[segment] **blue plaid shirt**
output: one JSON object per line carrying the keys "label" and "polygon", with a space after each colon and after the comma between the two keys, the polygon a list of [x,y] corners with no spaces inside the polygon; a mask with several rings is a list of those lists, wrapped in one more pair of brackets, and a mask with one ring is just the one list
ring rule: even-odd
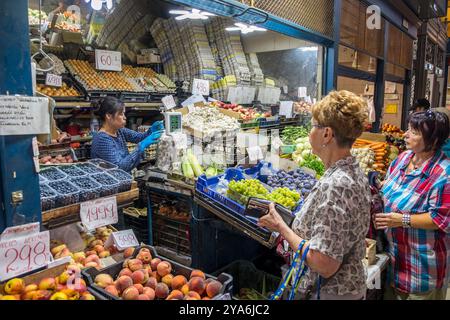
{"label": "blue plaid shirt", "polygon": [[104,132],[99,132],[94,135],[91,150],[91,158],[99,158],[119,166],[122,169],[129,172],[139,164],[143,152],[140,151],[138,146],[131,154],[128,151],[127,142],[138,143],[151,134],[150,130],[146,133],[140,133],[126,128],[118,129],[117,137],[114,137]]}

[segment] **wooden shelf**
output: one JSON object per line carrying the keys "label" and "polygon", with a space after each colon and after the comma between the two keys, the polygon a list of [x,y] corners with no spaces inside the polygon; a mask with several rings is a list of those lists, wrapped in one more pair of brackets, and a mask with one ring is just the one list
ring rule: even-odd
{"label": "wooden shelf", "polygon": [[[72,101],[70,102],[56,102],[56,109],[75,109],[88,108],[92,108],[91,103],[92,102],[78,101]],[[131,108],[160,111],[159,110],[162,105],[162,103],[158,102],[143,103],[137,102],[125,102],[126,109],[127,108]]]}
{"label": "wooden shelf", "polygon": [[[69,220],[73,220],[80,221],[79,213],[80,211],[80,203],[72,205],[42,212],[42,224],[48,224],[52,220],[64,218],[68,218]],[[117,204],[120,208],[120,206],[126,205],[131,203],[139,198],[139,189],[137,186],[137,182],[134,181],[130,190],[125,192],[119,193],[115,195],[117,199]]]}

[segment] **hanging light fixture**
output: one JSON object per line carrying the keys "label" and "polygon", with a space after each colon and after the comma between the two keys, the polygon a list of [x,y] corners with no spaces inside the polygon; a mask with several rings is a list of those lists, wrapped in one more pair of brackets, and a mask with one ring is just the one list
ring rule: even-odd
{"label": "hanging light fixture", "polygon": [[85,0],[85,3],[87,3],[91,2],[91,7],[95,10],[101,10],[103,5],[103,3],[107,3],[106,4],[107,9],[112,9],[113,5],[113,0]]}
{"label": "hanging light fixture", "polygon": [[234,23],[235,27],[227,27],[226,30],[229,31],[241,31],[242,35],[243,34],[251,33],[257,31],[262,32],[267,31],[266,29],[252,25],[247,25],[243,23]]}
{"label": "hanging light fixture", "polygon": [[214,16],[216,15],[205,11],[201,11],[197,9],[192,9],[192,11],[182,10],[170,10],[169,13],[175,15],[179,15],[174,19],[179,20],[183,20],[187,19],[196,20],[207,20],[210,16]]}

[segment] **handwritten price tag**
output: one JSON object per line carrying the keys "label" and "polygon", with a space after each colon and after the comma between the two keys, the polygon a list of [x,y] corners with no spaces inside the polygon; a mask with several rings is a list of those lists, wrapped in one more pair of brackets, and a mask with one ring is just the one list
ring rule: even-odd
{"label": "handwritten price tag", "polygon": [[284,116],[287,118],[292,118],[293,112],[293,101],[280,101],[280,105],[279,114],[280,116]]}
{"label": "handwritten price tag", "polygon": [[248,155],[251,162],[254,162],[263,158],[264,156],[262,150],[260,146],[253,146],[255,147],[251,147],[247,148]]}
{"label": "handwritten price tag", "polygon": [[50,249],[50,238],[49,231],[45,231],[11,239],[0,241],[0,280],[3,281],[20,275],[45,266],[47,265],[51,258]]}
{"label": "handwritten price tag", "polygon": [[192,94],[194,95],[198,94],[204,96],[208,96],[210,92],[209,83],[209,81],[200,79],[194,79],[193,84],[192,90]]}
{"label": "handwritten price tag", "polygon": [[49,86],[60,87],[62,86],[62,77],[58,75],[47,73],[46,75],[46,79],[45,84]]}
{"label": "handwritten price tag", "polygon": [[169,95],[162,98],[162,102],[165,107],[166,110],[168,110],[172,109],[177,106],[176,105],[174,98],[172,95]]}
{"label": "handwritten price tag", "polygon": [[95,51],[96,69],[100,70],[115,71],[122,71],[121,52],[114,51],[100,50],[96,49]]}
{"label": "handwritten price tag", "polygon": [[299,87],[298,90],[298,96],[299,98],[303,98],[307,96],[307,87]]}
{"label": "handwritten price tag", "polygon": [[116,245],[117,249],[121,251],[129,247],[135,247],[139,245],[138,241],[132,229],[127,229],[129,230],[125,230],[112,233],[113,240]]}
{"label": "handwritten price tag", "polygon": [[84,225],[89,230],[93,230],[96,228],[112,224],[116,224],[118,220],[117,202],[116,197],[110,197],[92,201],[84,202],[80,204],[80,216],[81,220]]}

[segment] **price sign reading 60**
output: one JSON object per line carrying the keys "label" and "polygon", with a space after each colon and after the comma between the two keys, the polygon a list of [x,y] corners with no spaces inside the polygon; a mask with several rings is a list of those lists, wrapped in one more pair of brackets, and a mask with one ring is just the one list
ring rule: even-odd
{"label": "price sign reading 60", "polygon": [[43,232],[15,238],[6,240],[0,242],[0,280],[5,280],[31,271],[45,266],[50,261],[50,240],[49,231]]}
{"label": "price sign reading 60", "polygon": [[105,198],[81,203],[80,208],[80,217],[83,224],[90,230],[103,226],[117,223],[118,219],[117,204],[116,197]]}
{"label": "price sign reading 60", "polygon": [[100,50],[95,50],[96,69],[100,70],[115,71],[122,71],[121,56],[121,52],[116,51]]}

